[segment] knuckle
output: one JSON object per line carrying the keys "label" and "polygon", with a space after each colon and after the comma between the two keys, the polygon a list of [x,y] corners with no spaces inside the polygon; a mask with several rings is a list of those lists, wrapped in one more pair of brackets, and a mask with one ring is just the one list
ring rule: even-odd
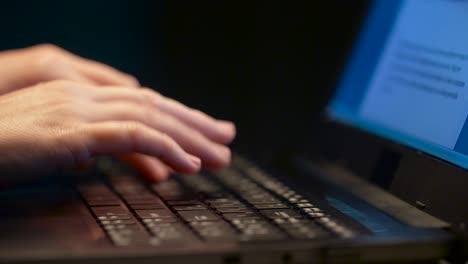
{"label": "knuckle", "polygon": [[88,161],[92,158],[92,154],[88,148],[84,143],[83,136],[83,129],[77,126],[71,126],[69,127],[56,130],[57,135],[55,139],[57,145],[63,146],[65,152],[64,155],[60,155],[64,158],[61,163],[68,167],[81,164]]}
{"label": "knuckle", "polygon": [[153,116],[153,112],[149,107],[145,106],[143,106],[140,112],[141,119],[143,123],[147,124],[151,124],[152,123],[151,121]]}
{"label": "knuckle", "polygon": [[143,92],[143,93],[149,97],[156,98],[157,98],[161,97],[161,94],[150,88],[146,87],[143,87],[139,89]]}
{"label": "knuckle", "polygon": [[150,96],[154,96],[155,93],[153,89],[152,91],[152,89],[147,87],[142,87],[144,88],[140,88],[140,91],[145,95]]}
{"label": "knuckle", "polygon": [[126,79],[127,79],[129,84],[135,86],[139,86],[139,82],[137,78],[136,77],[132,75],[126,74]]}
{"label": "knuckle", "polygon": [[150,89],[144,88],[140,88],[138,91],[137,99],[137,103],[139,103],[139,108],[141,108],[141,113],[140,111],[141,116],[145,118],[144,121],[149,121],[151,117],[154,113],[156,109],[156,102],[155,102],[153,93]]}
{"label": "knuckle", "polygon": [[136,104],[138,105],[132,104],[128,104],[124,103],[116,106],[115,110],[116,116],[127,119],[129,122],[133,122],[139,124],[151,124],[152,116],[151,110],[146,106],[144,105]]}
{"label": "knuckle", "polygon": [[140,88],[139,91],[139,93],[141,101],[147,103],[151,101],[151,98],[154,98],[154,93],[151,89],[147,88]]}
{"label": "knuckle", "polygon": [[145,87],[140,89],[141,91],[141,93],[144,97],[146,102],[153,107],[158,106],[159,103],[162,98],[162,97],[159,93],[154,90],[150,88]]}
{"label": "knuckle", "polygon": [[200,117],[206,117],[204,118],[208,117],[210,117],[205,114],[205,113],[200,110],[196,109],[191,109],[193,114]]}
{"label": "knuckle", "polygon": [[162,151],[165,152],[170,152],[174,151],[177,147],[177,143],[168,135],[164,133],[163,132],[160,136],[161,146]]}
{"label": "knuckle", "polygon": [[124,126],[124,130],[129,139],[133,140],[132,141],[138,137],[142,130],[142,126],[140,123],[132,121],[128,121],[130,122],[126,122]]}
{"label": "knuckle", "polygon": [[42,44],[37,46],[33,47],[33,62],[37,69],[43,73],[46,74],[46,73],[51,74],[58,70],[62,68],[65,63],[65,60],[60,48],[54,45],[50,44]]}
{"label": "knuckle", "polygon": [[39,44],[32,47],[32,49],[40,53],[52,53],[60,51],[60,48],[57,46],[53,44],[49,43],[41,43],[43,44]]}

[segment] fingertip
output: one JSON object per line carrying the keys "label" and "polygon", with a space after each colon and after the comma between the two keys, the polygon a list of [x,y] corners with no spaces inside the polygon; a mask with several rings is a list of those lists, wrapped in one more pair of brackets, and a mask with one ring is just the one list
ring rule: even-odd
{"label": "fingertip", "polygon": [[153,182],[159,182],[167,179],[171,172],[169,168],[163,163],[159,160],[155,158],[139,154],[132,153],[132,154],[125,155],[121,157],[122,160],[128,163],[142,176],[147,180]]}
{"label": "fingertip", "polygon": [[151,176],[152,179],[157,182],[167,180],[167,179],[169,176],[169,171],[164,165],[160,164],[153,164],[153,169],[150,176]]}
{"label": "fingertip", "polygon": [[220,147],[218,153],[219,151],[219,155],[220,159],[219,160],[220,166],[224,167],[228,165],[229,165],[231,158],[231,152],[229,148],[222,146],[224,147]]}
{"label": "fingertip", "polygon": [[191,167],[190,168],[188,172],[189,173],[194,173],[198,172],[201,168],[201,163],[202,163],[201,159],[193,155],[189,154],[187,154],[189,158]]}
{"label": "fingertip", "polygon": [[235,124],[233,122],[227,121],[219,121],[219,123],[223,137],[223,143],[227,144],[228,143],[232,142],[232,141],[235,137],[236,133],[237,133]]}
{"label": "fingertip", "polygon": [[136,77],[131,75],[128,75],[126,76],[128,85],[132,86],[133,87],[139,87],[141,86],[139,81]]}
{"label": "fingertip", "polygon": [[200,168],[201,164],[201,162],[200,158],[197,157],[189,154],[189,156],[193,166],[197,168]]}
{"label": "fingertip", "polygon": [[171,167],[173,168],[175,172],[179,173],[190,174],[197,173],[201,168],[201,163],[202,163],[201,159],[188,153],[186,153],[186,160],[184,163],[186,164],[179,166],[175,167]]}
{"label": "fingertip", "polygon": [[214,155],[211,155],[211,158],[203,160],[203,167],[205,167],[211,169],[218,169],[223,168],[229,166],[231,159],[231,152],[229,148],[221,145],[217,147],[215,152]]}
{"label": "fingertip", "polygon": [[230,165],[232,156],[232,153],[230,149],[226,147],[226,151],[227,150],[223,160],[221,164],[221,168],[228,167]]}
{"label": "fingertip", "polygon": [[170,172],[167,170],[159,172],[157,174],[153,175],[152,180],[154,182],[159,182],[164,181],[168,179],[170,175]]}

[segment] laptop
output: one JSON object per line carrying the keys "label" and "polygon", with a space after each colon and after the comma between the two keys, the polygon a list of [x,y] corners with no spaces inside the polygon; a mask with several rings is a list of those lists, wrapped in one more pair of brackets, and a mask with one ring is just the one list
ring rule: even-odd
{"label": "laptop", "polygon": [[[463,232],[464,200],[463,183],[467,180],[465,170],[468,166],[468,134],[464,132],[468,108],[462,101],[465,97],[464,69],[468,59],[468,38],[464,35],[468,19],[468,2],[448,0],[380,0],[373,3],[336,90],[325,110],[316,135],[317,141],[306,154],[292,155],[279,165],[249,159],[241,153],[234,155],[231,167],[217,171],[203,171],[196,175],[175,175],[165,182],[154,184],[144,182],[132,170],[108,157],[103,157],[87,170],[79,173],[68,172],[0,193],[0,263],[314,263],[399,262],[435,261],[457,257],[460,241],[456,233]],[[445,190],[437,190],[439,183]]]}

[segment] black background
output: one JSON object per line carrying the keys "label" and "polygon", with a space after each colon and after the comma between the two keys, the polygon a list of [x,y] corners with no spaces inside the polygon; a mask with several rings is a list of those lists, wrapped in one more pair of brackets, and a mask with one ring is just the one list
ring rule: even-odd
{"label": "black background", "polygon": [[234,120],[238,126],[238,137],[234,145],[248,154],[261,154],[268,155],[279,149],[286,153],[299,147],[307,147],[307,139],[313,136],[313,122],[328,97],[366,9],[367,1],[340,1],[336,0],[308,1],[133,1],[126,0],[99,1],[5,1],[1,3],[0,14],[1,49],[19,48],[39,43],[54,43],[82,56],[104,62],[137,76],[143,85],[148,86],[217,117]]}

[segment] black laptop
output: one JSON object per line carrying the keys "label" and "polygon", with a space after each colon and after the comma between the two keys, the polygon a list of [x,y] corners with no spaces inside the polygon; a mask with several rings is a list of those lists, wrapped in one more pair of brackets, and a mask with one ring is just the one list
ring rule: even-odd
{"label": "black laptop", "polygon": [[245,158],[242,153],[234,155],[232,165],[220,171],[204,171],[196,175],[175,175],[165,182],[152,184],[142,181],[134,172],[109,158],[99,159],[92,168],[79,174],[61,175],[38,183],[0,192],[0,263],[7,263],[326,263],[436,261],[456,257],[458,241],[454,229],[463,231],[467,208],[464,204],[468,163],[468,128],[466,121],[468,110],[465,79],[468,63],[468,2],[449,0],[380,0],[373,3],[333,97],[325,110],[325,116],[315,137],[319,139],[306,155],[293,155],[283,164],[263,164]]}

